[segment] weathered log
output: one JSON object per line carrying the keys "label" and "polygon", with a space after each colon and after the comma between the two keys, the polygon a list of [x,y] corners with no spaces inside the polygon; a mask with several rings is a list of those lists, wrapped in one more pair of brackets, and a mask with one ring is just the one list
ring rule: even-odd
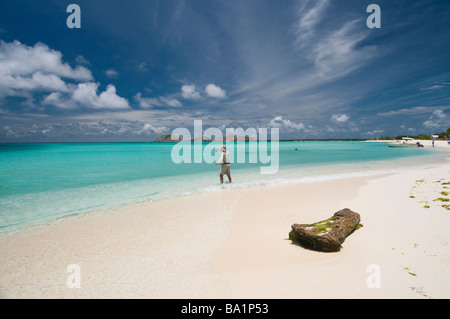
{"label": "weathered log", "polygon": [[346,208],[335,213],[331,218],[312,224],[293,224],[291,232],[289,234],[289,239],[297,243],[306,248],[326,252],[335,252],[340,250],[345,239],[355,230],[362,226],[360,223],[360,215]]}

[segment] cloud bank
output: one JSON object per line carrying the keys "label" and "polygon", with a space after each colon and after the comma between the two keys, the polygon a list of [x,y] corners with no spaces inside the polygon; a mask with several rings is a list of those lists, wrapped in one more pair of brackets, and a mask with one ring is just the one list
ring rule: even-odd
{"label": "cloud bank", "polygon": [[[31,47],[23,44],[16,40],[10,43],[0,41],[0,97],[13,96],[28,96],[34,92],[48,92],[41,100],[41,104],[45,106],[52,106],[67,110],[80,108],[103,109],[125,109],[130,108],[128,101],[124,98],[117,95],[116,86],[108,84],[105,91],[98,93],[99,83],[92,82],[93,78],[91,71],[83,66],[72,67],[62,61],[62,53],[51,49],[43,43],[38,43]],[[76,61],[86,64],[89,63],[83,56],[77,56]],[[106,71],[109,76],[118,75],[113,69]]]}

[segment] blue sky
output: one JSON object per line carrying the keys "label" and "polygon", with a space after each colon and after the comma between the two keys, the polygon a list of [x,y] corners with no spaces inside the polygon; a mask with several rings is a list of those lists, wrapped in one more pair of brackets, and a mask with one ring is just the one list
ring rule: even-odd
{"label": "blue sky", "polygon": [[[141,0],[119,1],[50,0],[46,1],[4,0],[0,2],[0,142],[79,141],[149,141],[178,127],[192,128],[195,120],[203,120],[203,127],[259,128],[279,127],[281,138],[370,138],[391,135],[431,134],[445,131],[450,125],[450,1],[356,0],[277,1],[273,0]],[[66,24],[67,6],[72,3],[79,4],[81,11],[81,29],[69,29]],[[381,11],[381,29],[369,29],[366,24],[368,4],[379,4]]]}

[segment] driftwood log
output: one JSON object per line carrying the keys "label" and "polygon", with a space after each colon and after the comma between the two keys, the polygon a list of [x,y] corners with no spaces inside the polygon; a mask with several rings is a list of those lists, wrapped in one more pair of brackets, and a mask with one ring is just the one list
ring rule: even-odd
{"label": "driftwood log", "polygon": [[337,212],[329,219],[312,224],[293,224],[291,232],[289,234],[289,239],[297,243],[306,248],[319,251],[328,252],[334,252],[338,251],[342,248],[341,245],[348,236],[355,230],[361,227],[359,214],[346,208]]}

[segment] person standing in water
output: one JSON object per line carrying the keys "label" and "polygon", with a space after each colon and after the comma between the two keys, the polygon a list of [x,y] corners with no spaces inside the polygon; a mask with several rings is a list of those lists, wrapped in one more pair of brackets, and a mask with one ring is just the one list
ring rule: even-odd
{"label": "person standing in water", "polygon": [[229,153],[228,152],[226,149],[226,146],[222,146],[221,148],[218,148],[218,150],[221,149],[222,151],[221,157],[219,159],[215,166],[218,166],[220,163],[221,165],[220,176],[220,182],[222,185],[223,181],[223,175],[226,174],[230,183],[232,182],[230,171]]}

